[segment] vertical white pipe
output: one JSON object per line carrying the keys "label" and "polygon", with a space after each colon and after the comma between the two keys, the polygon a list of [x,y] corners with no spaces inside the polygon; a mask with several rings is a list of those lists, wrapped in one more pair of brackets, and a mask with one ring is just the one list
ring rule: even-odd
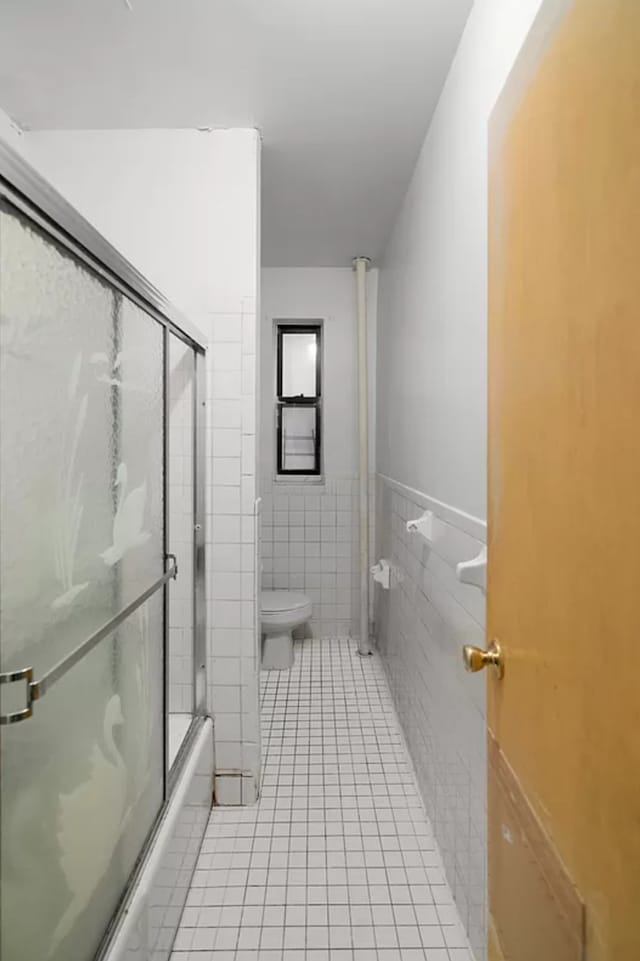
{"label": "vertical white pipe", "polygon": [[368,444],[368,375],[366,275],[370,260],[365,257],[356,257],[353,262],[356,275],[357,325],[358,343],[359,449],[359,531],[360,553],[360,634],[358,644],[358,653],[363,656],[371,654],[369,634],[369,467]]}

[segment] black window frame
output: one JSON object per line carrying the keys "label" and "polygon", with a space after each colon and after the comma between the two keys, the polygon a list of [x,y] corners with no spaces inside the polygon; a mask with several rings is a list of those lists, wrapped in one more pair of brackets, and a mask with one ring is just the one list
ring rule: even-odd
{"label": "black window frame", "polygon": [[[276,472],[278,476],[321,476],[322,470],[322,323],[317,321],[307,323],[299,322],[276,322]],[[314,334],[316,341],[316,392],[314,396],[288,396],[283,394],[283,341],[286,334]],[[302,407],[315,409],[314,467],[300,470],[288,469],[283,468],[283,412],[286,407]]]}

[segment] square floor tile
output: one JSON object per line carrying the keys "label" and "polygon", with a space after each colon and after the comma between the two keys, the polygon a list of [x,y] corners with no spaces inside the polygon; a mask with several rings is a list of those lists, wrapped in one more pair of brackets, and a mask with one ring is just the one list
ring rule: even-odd
{"label": "square floor tile", "polygon": [[[296,661],[288,672],[264,672],[261,678],[263,769],[262,795],[254,806],[213,809],[173,950],[172,961],[473,961],[415,781],[380,658],[358,658],[353,641],[340,638],[296,642]],[[318,553],[306,556],[317,563],[317,591],[327,590],[327,607],[339,607],[341,585],[330,556],[324,569],[322,547],[333,543],[319,536],[326,527],[318,527]]]}

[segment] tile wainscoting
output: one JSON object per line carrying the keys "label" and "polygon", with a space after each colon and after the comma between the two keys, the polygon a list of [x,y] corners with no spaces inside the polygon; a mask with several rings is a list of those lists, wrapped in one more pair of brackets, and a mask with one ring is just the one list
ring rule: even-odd
{"label": "tile wainscoting", "polygon": [[[462,664],[461,646],[468,643],[484,646],[484,595],[476,588],[458,583],[454,565],[477,555],[486,540],[486,524],[381,475],[376,476],[376,507],[377,557],[387,557],[392,565],[392,587],[388,592],[376,587],[374,610],[377,641],[415,768],[420,789],[441,851],[448,880],[477,961],[486,961],[486,758],[484,677],[467,675]],[[428,508],[442,521],[441,534],[433,548],[419,535],[406,532],[406,521],[419,516]]]}
{"label": "tile wainscoting", "polygon": [[[353,477],[327,477],[322,484],[293,484],[274,482],[271,477],[263,477],[261,485],[262,507],[262,588],[266,590],[280,589],[304,592],[312,599],[313,617],[307,628],[307,636],[322,637],[341,635],[355,637],[359,635],[360,576],[359,570],[358,493],[358,479]],[[370,485],[370,545],[374,543],[373,505],[374,481],[372,477]]]}

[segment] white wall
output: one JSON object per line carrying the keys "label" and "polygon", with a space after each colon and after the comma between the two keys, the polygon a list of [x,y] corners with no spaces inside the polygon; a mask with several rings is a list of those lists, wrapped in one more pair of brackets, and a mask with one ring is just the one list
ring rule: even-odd
{"label": "white wall", "polygon": [[256,131],[131,130],[111,131],[83,131],[28,132],[22,136],[25,157],[128,259],[200,328],[209,346],[207,357],[207,465],[224,460],[226,470],[222,479],[209,470],[207,488],[207,570],[209,707],[215,716],[218,799],[232,804],[255,797],[259,767],[258,648],[255,589],[256,557],[255,480],[256,470],[256,372],[259,241],[260,140]]}
{"label": "white wall", "polygon": [[[484,683],[465,676],[460,667],[460,645],[480,642],[484,635],[484,602],[479,592],[456,583],[455,563],[472,555],[486,535],[487,240],[487,168],[488,118],[541,0],[476,0],[427,134],[411,182],[390,237],[380,269],[379,294],[377,396],[378,457],[377,516],[378,552],[392,558],[397,576],[392,592],[377,594],[375,605],[378,640],[454,895],[478,961],[486,956],[486,764],[484,740]],[[407,519],[428,506],[446,522],[444,539],[433,548],[403,529]]]}
{"label": "white wall", "polygon": [[[261,273],[261,315],[262,337],[261,362],[261,420],[260,459],[262,476],[275,470],[274,461],[275,447],[273,425],[275,389],[275,358],[274,321],[280,319],[323,320],[323,424],[324,472],[327,477],[353,477],[358,472],[357,352],[355,286],[354,271],[350,268],[264,268]],[[369,329],[370,409],[370,464],[373,471],[375,464],[375,365],[377,297],[377,269],[369,271],[367,288]]]}
{"label": "white wall", "polygon": [[258,255],[256,229],[256,164],[257,134],[250,130],[212,131],[179,130],[63,131],[33,131],[24,136],[26,157],[82,213],[96,225],[102,234],[174,303],[185,311],[197,324],[199,315],[236,310],[238,296],[255,296]]}
{"label": "white wall", "polygon": [[[261,313],[261,382],[260,463],[261,467],[263,587],[304,591],[313,601],[312,634],[321,635],[358,634],[359,624],[358,502],[357,498],[358,448],[357,337],[356,323],[355,276],[352,268],[270,268],[262,270]],[[323,320],[323,484],[300,484],[290,479],[274,481],[275,463],[274,405],[275,399],[275,320]],[[377,270],[370,270],[367,281],[369,344],[370,469],[375,466],[375,365],[377,298]]]}
{"label": "white wall", "polygon": [[486,391],[487,227],[487,120],[541,0],[476,0],[431,124],[410,185],[387,246],[380,273],[378,470],[453,506],[484,519],[486,513]]}

